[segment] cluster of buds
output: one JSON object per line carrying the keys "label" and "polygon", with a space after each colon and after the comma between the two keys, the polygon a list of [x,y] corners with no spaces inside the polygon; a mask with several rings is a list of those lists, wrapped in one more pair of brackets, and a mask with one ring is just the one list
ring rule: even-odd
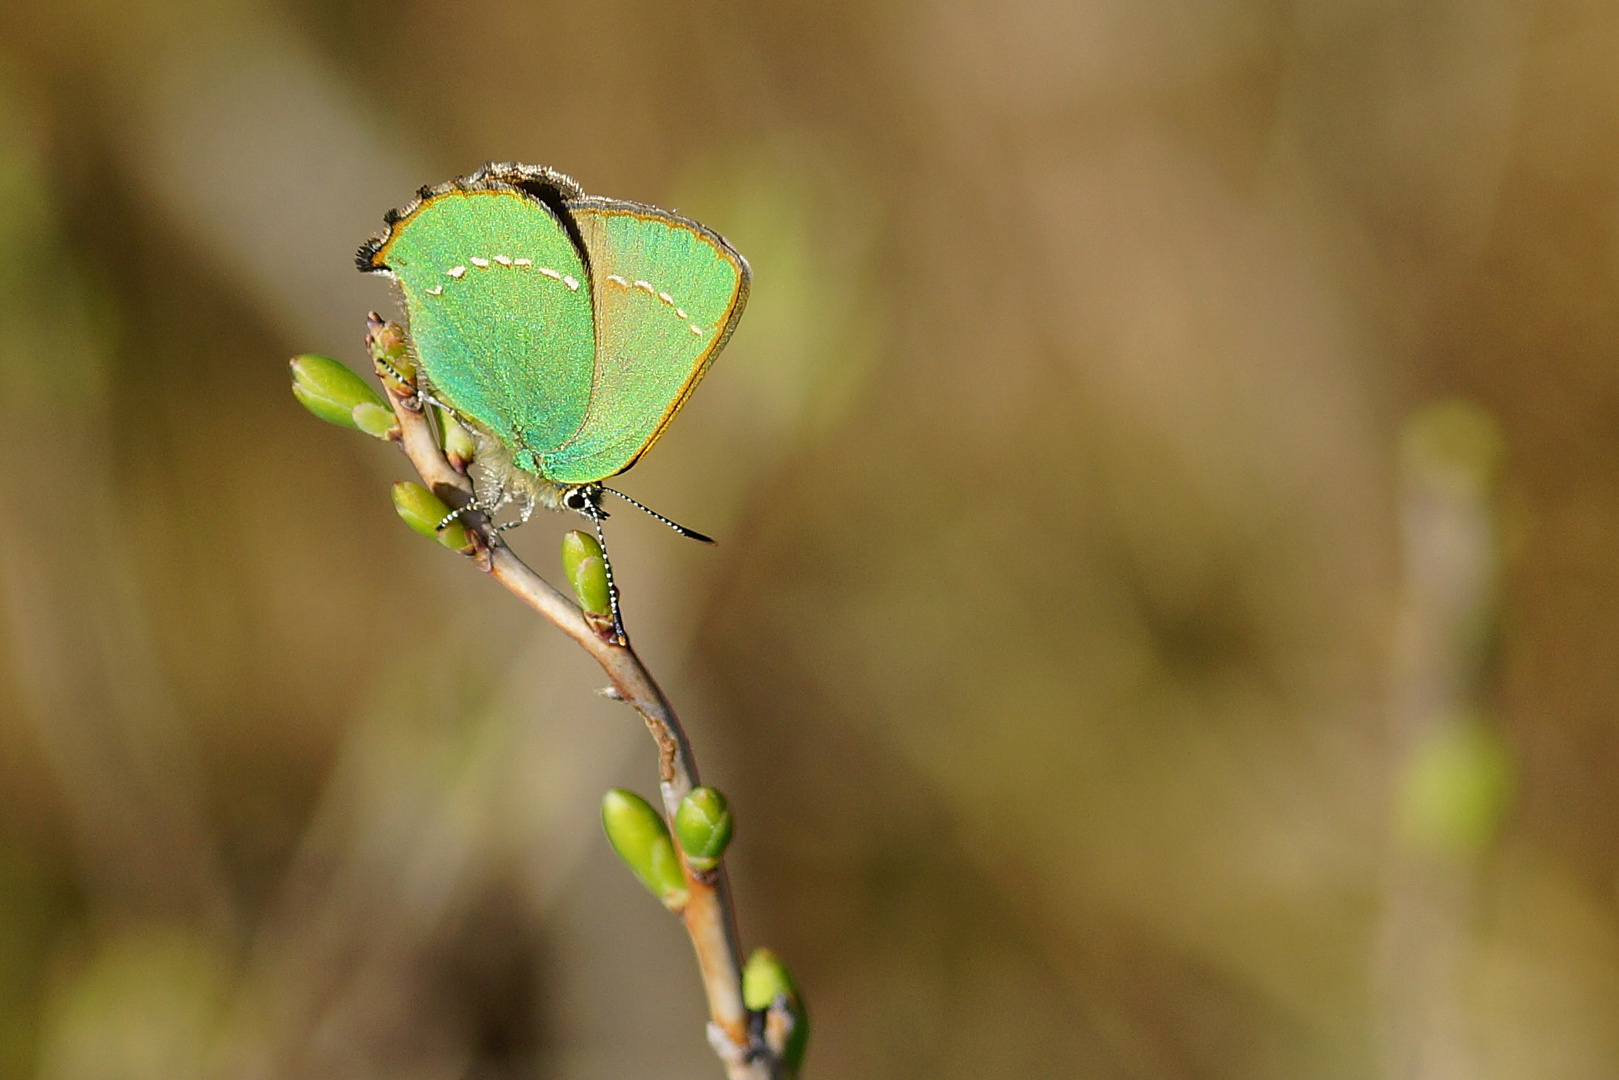
{"label": "cluster of buds", "polygon": [[[399,439],[400,430],[395,412],[370,385],[339,361],[316,354],[303,354],[290,361],[293,396],[318,418],[385,440]],[[464,554],[474,551],[474,541],[441,498],[417,483],[400,482],[393,485],[391,496],[400,518],[414,530]],[[366,340],[379,376],[389,389],[403,396],[415,395],[415,369],[409,359],[402,330],[394,324],[376,320]],[[471,458],[469,433],[446,414],[440,417],[439,427],[447,457],[462,471]]]}
{"label": "cluster of buds", "polygon": [[[674,813],[672,831],[660,813],[640,795],[624,789],[609,790],[602,802],[603,827],[613,848],[635,876],[668,910],[678,913],[685,907],[693,884],[714,878],[734,830],[733,815],[723,794],[711,787],[697,787],[682,799]],[[743,1003],[761,1022],[766,1043],[789,1075],[795,1074],[802,1059],[809,1034],[807,1014],[795,982],[785,965],[769,949],[755,949],[743,967]]]}

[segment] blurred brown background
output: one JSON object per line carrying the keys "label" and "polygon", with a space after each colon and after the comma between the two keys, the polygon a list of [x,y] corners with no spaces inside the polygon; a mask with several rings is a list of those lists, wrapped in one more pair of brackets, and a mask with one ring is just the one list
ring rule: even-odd
{"label": "blurred brown background", "polygon": [[[621,513],[612,533],[632,627],[740,818],[732,865],[747,944],[770,944],[796,969],[815,1018],[810,1077],[1609,1078],[1619,1075],[1619,625],[1619,7],[1587,0],[880,0],[874,3],[6,0],[0,22],[0,1080],[717,1076],[685,938],[612,858],[595,819],[605,787],[654,787],[651,744],[583,656],[459,560],[399,526],[387,490],[407,466],[391,448],[316,422],[287,393],[287,355],[321,350],[359,365],[365,311],[392,308],[384,282],[354,273],[351,253],[413,189],[504,158],[556,165],[597,193],[674,206],[722,230],[754,263],[754,297],[733,343],[668,436],[621,486],[722,541],[710,551]],[[560,516],[514,533],[517,548],[553,576]]]}

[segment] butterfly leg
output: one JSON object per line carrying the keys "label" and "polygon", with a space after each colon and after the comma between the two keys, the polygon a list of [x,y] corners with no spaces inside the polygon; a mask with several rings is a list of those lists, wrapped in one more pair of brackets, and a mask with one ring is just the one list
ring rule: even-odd
{"label": "butterfly leg", "polygon": [[488,495],[475,491],[474,498],[446,515],[436,526],[436,530],[442,530],[468,513],[475,511],[483,514],[495,535],[526,521],[532,512],[532,506],[526,506],[521,518],[517,521],[502,525],[494,523],[494,515],[502,507],[515,499],[509,490],[500,489]]}
{"label": "butterfly leg", "polygon": [[499,534],[527,523],[532,516],[536,506],[536,501],[532,493],[524,492],[514,494],[509,491],[503,491],[500,504],[515,503],[519,505],[518,517],[514,520],[499,524],[493,526],[495,533]]}

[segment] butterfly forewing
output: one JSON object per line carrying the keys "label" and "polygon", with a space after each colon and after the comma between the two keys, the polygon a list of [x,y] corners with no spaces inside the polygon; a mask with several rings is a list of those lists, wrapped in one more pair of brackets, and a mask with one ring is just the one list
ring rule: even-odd
{"label": "butterfly forewing", "polygon": [[429,195],[394,224],[374,256],[374,266],[391,269],[402,290],[416,352],[433,391],[458,412],[487,428],[511,449],[522,467],[537,468],[540,459],[579,431],[592,392],[596,347],[589,276],[579,251],[554,212],[541,201],[513,188],[497,186],[478,190],[449,189]]}
{"label": "butterfly forewing", "polygon": [[588,408],[574,438],[542,457],[542,472],[559,483],[588,483],[623,471],[654,443],[724,344],[742,311],[750,278],[746,262],[715,233],[676,215],[644,205],[586,198],[567,203],[589,256],[595,311],[595,363]]}

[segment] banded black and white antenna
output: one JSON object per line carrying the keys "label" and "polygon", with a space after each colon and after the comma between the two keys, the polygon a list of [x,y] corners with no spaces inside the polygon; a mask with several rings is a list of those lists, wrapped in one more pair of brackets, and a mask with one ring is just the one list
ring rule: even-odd
{"label": "banded black and white antenna", "polygon": [[716,543],[712,538],[679,524],[619,491],[603,486],[601,490],[611,494],[639,509],[672,529],[681,535],[688,538],[712,545]]}

